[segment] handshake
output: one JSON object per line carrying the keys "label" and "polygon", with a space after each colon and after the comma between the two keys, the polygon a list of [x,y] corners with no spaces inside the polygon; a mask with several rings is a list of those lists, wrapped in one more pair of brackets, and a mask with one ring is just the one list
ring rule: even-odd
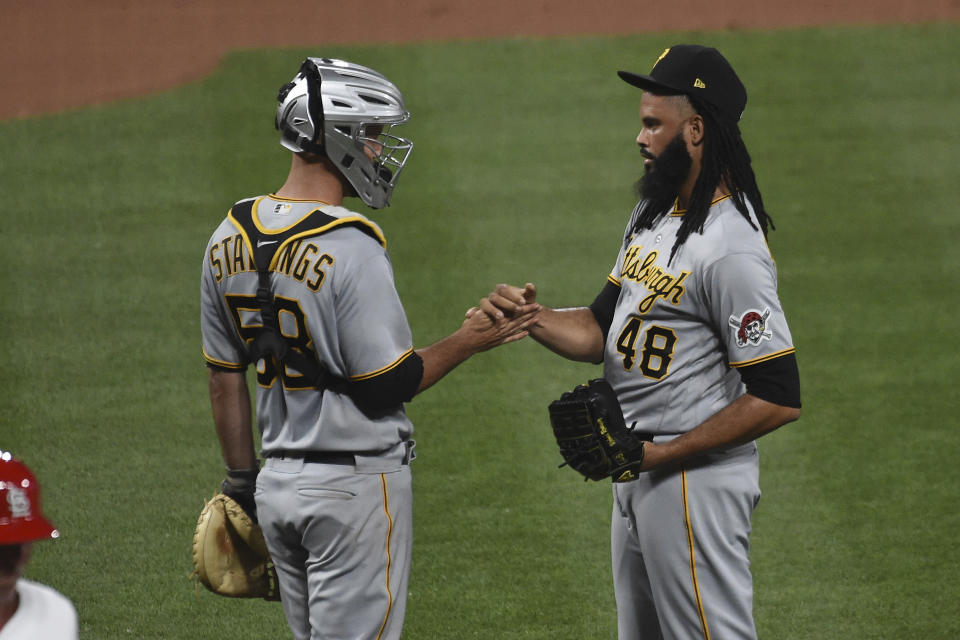
{"label": "handshake", "polygon": [[537,290],[533,284],[527,283],[523,288],[502,284],[498,285],[488,296],[466,312],[466,319],[458,333],[466,331],[475,341],[483,343],[483,347],[474,349],[479,351],[531,336],[538,342],[560,356],[575,361],[597,364],[602,362],[605,338],[604,332],[590,307],[580,307],[556,309],[539,304],[536,300]]}
{"label": "handshake", "polygon": [[500,345],[519,340],[529,335],[536,326],[543,308],[536,301],[536,287],[528,282],[523,288],[503,284],[497,285],[489,295],[479,301],[478,305],[468,309],[459,333],[469,340],[474,352],[484,351]]}

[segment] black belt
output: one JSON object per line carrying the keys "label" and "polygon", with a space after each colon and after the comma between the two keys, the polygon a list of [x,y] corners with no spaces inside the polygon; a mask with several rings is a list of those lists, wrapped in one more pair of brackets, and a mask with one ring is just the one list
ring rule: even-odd
{"label": "black belt", "polygon": [[301,459],[305,462],[312,463],[332,464],[341,465],[355,465],[355,458],[353,454],[341,452],[324,452],[314,451],[300,452],[279,451],[265,454],[267,458],[290,459]]}
{"label": "black belt", "polygon": [[[356,461],[355,456],[363,456],[376,457],[383,454],[372,452],[359,452],[355,453],[339,452],[307,451],[275,451],[263,454],[268,458],[303,460],[308,463],[314,463],[344,465],[355,465]],[[404,443],[406,448],[402,465],[408,465],[413,457],[412,453],[414,444],[412,440]]]}

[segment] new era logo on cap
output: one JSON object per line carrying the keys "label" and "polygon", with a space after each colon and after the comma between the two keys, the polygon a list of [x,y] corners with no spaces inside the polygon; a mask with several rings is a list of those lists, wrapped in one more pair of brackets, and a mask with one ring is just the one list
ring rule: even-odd
{"label": "new era logo on cap", "polygon": [[667,48],[656,61],[652,70],[648,75],[619,70],[618,75],[628,83],[653,93],[668,95],[687,95],[703,101],[717,108],[722,115],[735,121],[740,119],[745,107],[747,97],[745,88],[728,61],[714,48],[683,44]]}

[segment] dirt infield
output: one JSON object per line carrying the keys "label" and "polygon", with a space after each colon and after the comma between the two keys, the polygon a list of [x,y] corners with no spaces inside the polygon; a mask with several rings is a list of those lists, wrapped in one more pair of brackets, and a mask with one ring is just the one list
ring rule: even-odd
{"label": "dirt infield", "polygon": [[213,70],[222,55],[231,49],[277,46],[310,46],[354,42],[399,42],[492,37],[620,34],[674,30],[787,27],[828,24],[864,24],[960,20],[960,0],[795,0],[674,0],[650,5],[633,0],[355,0],[335,3],[331,0],[162,0],[153,3],[136,0],[4,0],[0,5],[0,23],[5,24],[5,36],[0,46],[0,75],[4,85],[0,97],[0,118],[23,117],[160,91],[199,78]]}

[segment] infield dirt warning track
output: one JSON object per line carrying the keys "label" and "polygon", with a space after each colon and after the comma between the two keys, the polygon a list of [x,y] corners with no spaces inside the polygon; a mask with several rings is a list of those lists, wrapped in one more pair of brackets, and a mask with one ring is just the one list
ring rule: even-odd
{"label": "infield dirt warning track", "polygon": [[762,0],[674,0],[649,4],[632,0],[353,0],[344,3],[327,0],[232,0],[165,0],[157,3],[132,0],[4,0],[0,5],[0,24],[4,25],[4,38],[0,40],[0,119],[40,114],[157,92],[203,77],[214,69],[223,54],[233,49],[354,43],[380,43],[523,36],[609,35],[673,30],[748,29],[839,24],[873,24],[960,20],[960,0],[798,0],[793,2]]}

